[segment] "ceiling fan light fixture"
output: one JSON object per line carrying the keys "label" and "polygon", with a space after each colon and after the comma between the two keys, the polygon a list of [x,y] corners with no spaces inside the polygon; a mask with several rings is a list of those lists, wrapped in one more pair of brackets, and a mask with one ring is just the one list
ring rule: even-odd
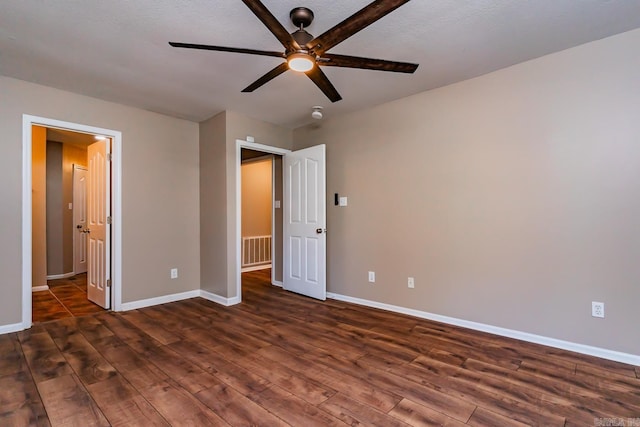
{"label": "ceiling fan light fixture", "polygon": [[306,72],[311,70],[314,66],[314,62],[311,56],[305,53],[301,52],[295,52],[287,57],[287,62],[290,69],[294,71],[301,72]]}

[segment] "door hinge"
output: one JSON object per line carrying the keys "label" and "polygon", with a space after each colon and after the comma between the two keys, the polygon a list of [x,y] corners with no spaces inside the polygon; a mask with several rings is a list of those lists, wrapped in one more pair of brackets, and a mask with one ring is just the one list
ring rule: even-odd
{"label": "door hinge", "polygon": [[107,282],[106,286],[109,287],[111,287],[111,280],[109,279],[108,278],[106,282]]}
{"label": "door hinge", "polygon": [[107,159],[108,161],[112,161],[112,153],[108,153],[107,155]]}
{"label": "door hinge", "polygon": [[112,224],[112,218],[113,217],[109,216],[107,218],[107,224]]}

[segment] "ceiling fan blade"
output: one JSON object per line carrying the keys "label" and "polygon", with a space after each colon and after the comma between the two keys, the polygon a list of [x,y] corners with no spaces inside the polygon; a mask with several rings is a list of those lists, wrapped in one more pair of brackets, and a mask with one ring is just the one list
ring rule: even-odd
{"label": "ceiling fan blade", "polygon": [[264,5],[258,0],[242,0],[245,4],[283,45],[287,51],[291,51],[300,50],[301,48],[292,36]]}
{"label": "ceiling fan blade", "polygon": [[334,66],[341,67],[365,69],[405,73],[414,73],[420,64],[408,63],[377,59],[334,54],[324,54],[320,60],[316,62],[323,66]]}
{"label": "ceiling fan blade", "polygon": [[194,49],[229,52],[275,57],[284,58],[285,56],[283,52],[270,51],[266,51],[250,49],[227,47],[210,45],[198,44],[187,43],[173,42],[168,43],[173,47]]}
{"label": "ceiling fan blade", "polygon": [[323,71],[319,67],[315,66],[309,71],[305,73],[317,86],[332,102],[336,102],[341,100],[342,98]]}
{"label": "ceiling fan blade", "polygon": [[313,49],[316,55],[321,55],[328,50],[391,12],[411,0],[377,0],[362,9],[316,38],[306,44],[307,49]]}
{"label": "ceiling fan blade", "polygon": [[252,92],[268,82],[283,73],[289,69],[288,64],[285,61],[261,77],[246,88],[241,91],[243,92]]}

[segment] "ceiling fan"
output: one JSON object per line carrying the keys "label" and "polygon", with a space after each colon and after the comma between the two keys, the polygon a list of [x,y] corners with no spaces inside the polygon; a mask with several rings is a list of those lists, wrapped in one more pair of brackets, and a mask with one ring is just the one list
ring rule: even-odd
{"label": "ceiling fan", "polygon": [[321,35],[315,38],[304,29],[313,21],[314,15],[310,9],[303,7],[294,8],[290,13],[291,20],[298,29],[290,34],[259,0],[242,0],[246,5],[274,35],[284,47],[284,52],[270,51],[187,43],[169,42],[172,47],[231,52],[282,58],[286,60],[241,91],[252,92],[289,69],[305,73],[332,102],[342,100],[341,96],[319,66],[332,66],[407,73],[414,73],[419,64],[400,62],[327,53],[327,51],[351,36],[409,1],[410,0],[376,0]]}

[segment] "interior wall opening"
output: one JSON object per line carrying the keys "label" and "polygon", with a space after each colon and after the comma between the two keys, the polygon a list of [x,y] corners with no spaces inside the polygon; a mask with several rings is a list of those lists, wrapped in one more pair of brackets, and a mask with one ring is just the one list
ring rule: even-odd
{"label": "interior wall opening", "polygon": [[271,269],[271,283],[278,286],[282,286],[282,159],[281,155],[246,148],[242,148],[240,155],[240,195],[241,200],[240,229],[240,265],[242,273]]}
{"label": "interior wall opening", "polygon": [[[32,212],[32,322],[40,322],[84,315],[104,311],[102,307],[89,300],[87,293],[88,235],[90,231],[87,221],[88,201],[88,192],[91,188],[87,185],[89,170],[88,147],[96,143],[96,135],[73,131],[34,125],[32,131],[32,185],[33,189]],[[105,143],[111,144],[111,139],[104,138]]]}
{"label": "interior wall opening", "polygon": [[[29,329],[34,321],[54,319],[37,319],[34,314],[34,297],[40,291],[49,291],[53,281],[65,281],[64,285],[84,296],[80,304],[74,303],[68,292],[49,296],[58,303],[67,298],[68,307],[58,310],[78,317],[100,309],[87,302],[85,297],[106,309],[120,310],[122,302],[121,273],[121,228],[117,221],[121,216],[121,170],[122,134],[118,131],[24,114],[22,120],[23,127],[22,222],[22,329]],[[86,234],[86,252],[87,273],[83,273],[77,256],[76,233]],[[74,177],[85,171],[85,201],[78,201],[74,192]],[[73,206],[85,206],[86,223],[78,223]],[[47,180],[47,162],[51,171]],[[47,203],[51,211],[47,214]],[[97,298],[96,290],[102,296]]]}

